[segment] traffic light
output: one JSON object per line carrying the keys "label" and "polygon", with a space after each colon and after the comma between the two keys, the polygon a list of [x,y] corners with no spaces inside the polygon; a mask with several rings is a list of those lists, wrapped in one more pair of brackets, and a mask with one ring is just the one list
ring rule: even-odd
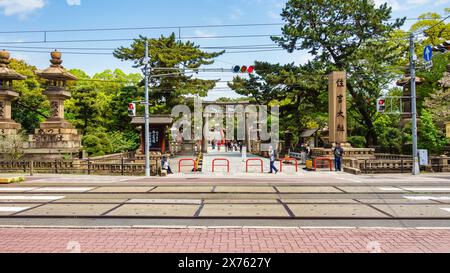
{"label": "traffic light", "polygon": [[382,113],[384,113],[386,109],[386,100],[385,98],[381,98],[377,100],[377,112]]}
{"label": "traffic light", "polygon": [[254,66],[241,66],[237,65],[233,67],[232,70],[235,73],[247,73],[252,74],[255,70]]}
{"label": "traffic light", "polygon": [[446,53],[446,52],[450,51],[450,41],[446,41],[441,44],[433,47],[433,51],[442,53]]}
{"label": "traffic light", "polygon": [[136,115],[136,104],[134,103],[129,103],[128,106],[128,115],[131,117],[135,117]]}

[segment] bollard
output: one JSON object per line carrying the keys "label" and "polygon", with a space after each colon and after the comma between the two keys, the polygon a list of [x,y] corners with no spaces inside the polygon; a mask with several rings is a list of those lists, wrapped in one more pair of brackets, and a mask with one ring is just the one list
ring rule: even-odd
{"label": "bollard", "polygon": [[34,174],[34,161],[32,160],[29,162],[30,166],[30,176],[33,176]]}
{"label": "bollard", "polygon": [[124,173],[124,159],[122,156],[121,161],[121,174],[123,177]]}

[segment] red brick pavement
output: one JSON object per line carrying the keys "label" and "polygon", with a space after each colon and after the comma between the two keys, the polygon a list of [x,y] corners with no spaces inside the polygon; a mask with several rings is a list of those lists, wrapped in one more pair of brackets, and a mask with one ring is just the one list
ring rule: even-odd
{"label": "red brick pavement", "polygon": [[130,253],[209,253],[213,252],[226,253],[330,253],[340,252],[347,253],[387,252],[391,253],[412,252],[441,252],[450,253],[450,230],[384,229],[334,229],[268,228],[197,228],[175,229],[161,228],[139,229],[74,229],[14,228],[1,228],[0,233],[0,253],[14,252],[37,253],[65,253],[69,252],[98,253],[123,252]]}

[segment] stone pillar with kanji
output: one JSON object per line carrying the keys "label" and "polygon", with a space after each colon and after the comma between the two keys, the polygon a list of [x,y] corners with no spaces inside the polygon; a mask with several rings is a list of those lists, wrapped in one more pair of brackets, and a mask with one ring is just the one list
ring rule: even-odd
{"label": "stone pillar with kanji", "polygon": [[347,139],[347,100],[346,96],[347,92],[346,72],[332,72],[329,76],[329,141],[331,144],[338,143],[348,146]]}
{"label": "stone pillar with kanji", "polygon": [[51,55],[51,66],[44,70],[36,72],[37,75],[47,81],[47,87],[43,94],[45,94],[50,102],[51,110],[50,116],[44,122],[40,124],[40,128],[36,130],[34,135],[31,135],[28,144],[26,153],[31,157],[36,157],[48,159],[61,159],[70,155],[72,157],[78,155],[81,149],[81,137],[75,127],[69,122],[64,119],[64,101],[72,97],[70,91],[66,90],[66,85],[68,81],[74,81],[78,79],[66,70],[62,65],[61,53],[55,50]]}
{"label": "stone pillar with kanji", "polygon": [[9,68],[10,60],[10,53],[4,50],[0,52],[0,136],[15,135],[21,129],[21,125],[15,122],[12,118],[12,101],[18,98],[19,94],[13,90],[12,84],[14,80],[23,80],[27,78],[20,74]]}

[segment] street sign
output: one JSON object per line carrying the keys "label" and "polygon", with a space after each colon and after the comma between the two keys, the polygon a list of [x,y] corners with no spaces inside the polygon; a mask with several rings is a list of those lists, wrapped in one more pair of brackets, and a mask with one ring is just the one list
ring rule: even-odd
{"label": "street sign", "polygon": [[428,150],[421,149],[420,151],[419,149],[419,160],[420,166],[428,166]]}
{"label": "street sign", "polygon": [[426,62],[430,62],[432,60],[433,54],[433,50],[432,46],[426,46],[424,50],[424,58]]}

